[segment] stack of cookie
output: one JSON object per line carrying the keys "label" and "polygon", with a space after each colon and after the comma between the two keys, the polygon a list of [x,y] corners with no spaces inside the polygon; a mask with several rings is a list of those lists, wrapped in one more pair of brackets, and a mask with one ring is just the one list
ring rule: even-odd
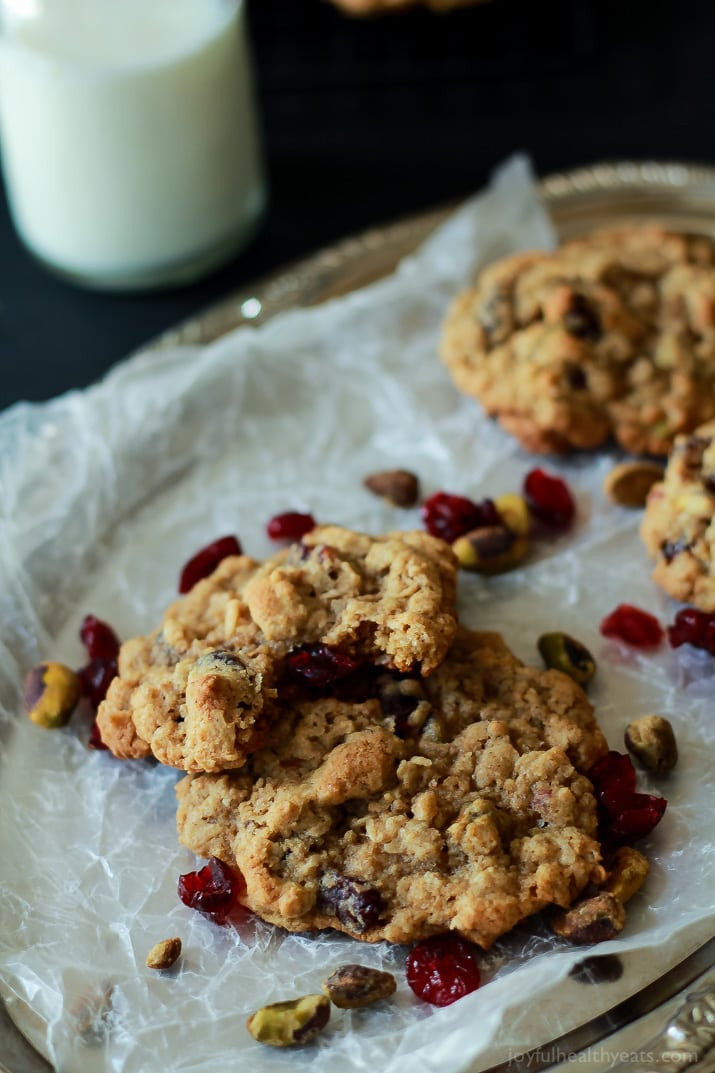
{"label": "stack of cookie", "polygon": [[240,900],[262,918],[294,932],[334,928],[361,940],[407,942],[450,930],[486,947],[519,921],[550,904],[568,906],[600,870],[595,796],[585,773],[608,748],[579,685],[558,671],[527,668],[514,657],[497,634],[459,629],[456,612],[456,562],[449,545],[422,532],[400,532],[374,538],[335,526],[322,526],[261,564],[245,556],[232,556],[169,608],[158,630],[121,647],[119,670],[97,717],[103,740],[121,758],[153,756],[190,774],[178,784],[180,841],[201,856],[215,856],[241,872],[246,886]]}

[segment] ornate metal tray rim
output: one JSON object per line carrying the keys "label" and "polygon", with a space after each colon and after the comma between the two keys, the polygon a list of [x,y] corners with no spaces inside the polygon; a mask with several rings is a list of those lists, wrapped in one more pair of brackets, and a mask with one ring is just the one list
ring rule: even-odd
{"label": "ornate metal tray rim", "polygon": [[[259,325],[280,312],[318,304],[383,278],[442,223],[456,206],[446,205],[352,236],[299,261],[231,295],[147,344],[140,352],[147,353],[177,345],[205,345],[244,325]],[[616,161],[600,163],[546,176],[539,183],[539,194],[562,238],[571,237],[599,226],[647,218],[677,229],[715,235],[715,167],[671,161]],[[698,1073],[704,1073],[715,1053],[715,928],[709,940],[671,969],[633,995],[543,1047],[520,1054],[485,1073],[541,1073],[562,1063],[545,1059],[544,1055],[562,1055],[568,1064],[598,1042],[617,1038],[619,1031],[650,1013],[680,1001],[664,1027],[643,1045],[652,1059],[634,1068],[659,1072],[698,1065]],[[25,1039],[0,1000],[0,1073],[48,1073],[52,1068]],[[698,991],[686,992],[697,981]]]}
{"label": "ornate metal tray rim", "polygon": [[[142,351],[178,345],[204,345],[243,325],[258,326],[281,311],[318,304],[378,280],[395,269],[400,260],[414,251],[455,209],[456,204],[447,204],[351,236],[277,271],[227,297],[145,345]],[[562,237],[569,238],[595,227],[647,217],[673,227],[706,234],[715,234],[715,167],[677,162],[646,161],[642,162],[617,161],[600,163],[544,177],[538,184],[539,194]]]}

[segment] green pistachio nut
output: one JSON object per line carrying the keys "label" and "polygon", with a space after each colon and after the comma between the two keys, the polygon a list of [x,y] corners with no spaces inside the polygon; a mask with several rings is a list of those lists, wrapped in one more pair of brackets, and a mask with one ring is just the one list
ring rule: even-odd
{"label": "green pistachio nut", "polygon": [[624,736],[626,747],[646,769],[656,774],[665,774],[675,767],[678,757],[677,744],[672,726],[668,720],[663,717],[655,715],[645,715],[627,725]]}
{"label": "green pistachio nut", "polygon": [[582,686],[588,683],[593,677],[596,667],[594,659],[588,649],[582,644],[569,635],[560,631],[556,631],[541,635],[538,640],[537,645],[543,660],[548,668],[562,671]]}
{"label": "green pistachio nut", "polygon": [[523,497],[515,493],[506,493],[494,499],[494,505],[504,524],[513,532],[522,536],[528,535],[531,528],[531,516],[527,502]]}
{"label": "green pistachio nut", "polygon": [[390,996],[396,989],[395,979],[392,974],[368,967],[355,964],[348,964],[336,970],[321,983],[322,989],[335,1006],[345,1009],[360,1008]]}
{"label": "green pistachio nut", "polygon": [[460,537],[453,543],[452,547],[461,567],[466,570],[489,574],[501,573],[517,566],[524,558],[528,549],[528,539],[525,535],[516,533],[505,525],[485,526],[471,531]]}
{"label": "green pistachio nut", "polygon": [[249,1032],[257,1042],[276,1047],[289,1047],[307,1043],[314,1039],[330,1020],[330,1000],[324,995],[312,994],[297,999],[270,1004],[259,1009],[247,1020],[246,1025]]}
{"label": "green pistachio nut", "polygon": [[617,850],[606,880],[601,887],[602,891],[611,894],[624,904],[630,900],[642,886],[649,872],[649,863],[646,857],[634,848],[624,846]]}
{"label": "green pistachio nut", "polygon": [[625,923],[625,910],[621,901],[610,893],[602,893],[575,903],[570,909],[556,912],[551,919],[552,930],[558,935],[575,943],[596,943],[609,940],[621,932]]}
{"label": "green pistachio nut", "polygon": [[54,729],[64,726],[68,721],[79,700],[80,694],[80,683],[77,674],[64,664],[57,662],[47,662],[34,667],[27,675],[24,685],[24,696],[27,715],[32,722],[47,729]]}

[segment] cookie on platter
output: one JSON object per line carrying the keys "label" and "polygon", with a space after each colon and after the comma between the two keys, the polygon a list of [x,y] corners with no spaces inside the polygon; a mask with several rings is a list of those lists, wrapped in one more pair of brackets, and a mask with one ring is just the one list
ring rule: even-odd
{"label": "cookie on platter", "polygon": [[313,697],[286,709],[271,729],[270,740],[238,773],[188,776],[177,785],[179,841],[202,856],[217,856],[241,872],[247,885],[241,901],[265,920],[295,932],[334,928],[361,940],[407,942],[451,930],[486,947],[521,920],[550,904],[569,905],[600,868],[596,805],[589,780],[581,773],[608,749],[582,689],[560,672],[526,668],[510,653],[499,635],[461,630],[444,663],[428,679],[383,672],[368,685],[362,675],[363,696]]}
{"label": "cookie on platter", "polygon": [[707,612],[715,612],[715,420],[702,426],[691,435],[677,438],[667,464],[664,479],[653,486],[649,492],[641,528],[641,536],[649,553],[656,561],[653,577],[657,584],[672,597]]}
{"label": "cookie on platter", "polygon": [[429,672],[440,663],[456,630],[456,561],[449,546],[423,532],[394,533],[374,538],[335,526],[319,527],[299,544],[284,549],[261,564],[245,555],[225,558],[215,571],[169,607],[159,628],[148,636],[130,640],[120,647],[119,671],[99,709],[97,721],[103,742],[120,758],[142,758],[153,754],[160,762],[188,771],[206,772],[239,769],[249,755],[264,743],[267,729],[280,712],[278,688],[285,675],[287,658],[298,650],[310,656],[311,646],[322,645],[347,657],[403,670]]}
{"label": "cookie on platter", "polygon": [[709,239],[674,234],[656,226],[630,226],[599,231],[565,244],[552,253],[534,252],[512,255],[484,269],[473,286],[457,297],[446,316],[440,353],[458,389],[474,398],[530,451],[563,453],[572,449],[597,447],[612,439],[632,453],[666,454],[677,434],[691,431],[715,414],[715,247]]}

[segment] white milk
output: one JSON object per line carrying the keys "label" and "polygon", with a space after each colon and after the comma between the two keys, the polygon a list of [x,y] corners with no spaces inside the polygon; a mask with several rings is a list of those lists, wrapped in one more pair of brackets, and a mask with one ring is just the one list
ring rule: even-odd
{"label": "white milk", "polygon": [[82,281],[105,287],[144,286],[194,277],[246,241],[262,211],[265,197],[245,36],[243,0],[3,0],[4,24],[0,55],[0,128],[7,190],[16,226],[29,248],[49,265]]}

